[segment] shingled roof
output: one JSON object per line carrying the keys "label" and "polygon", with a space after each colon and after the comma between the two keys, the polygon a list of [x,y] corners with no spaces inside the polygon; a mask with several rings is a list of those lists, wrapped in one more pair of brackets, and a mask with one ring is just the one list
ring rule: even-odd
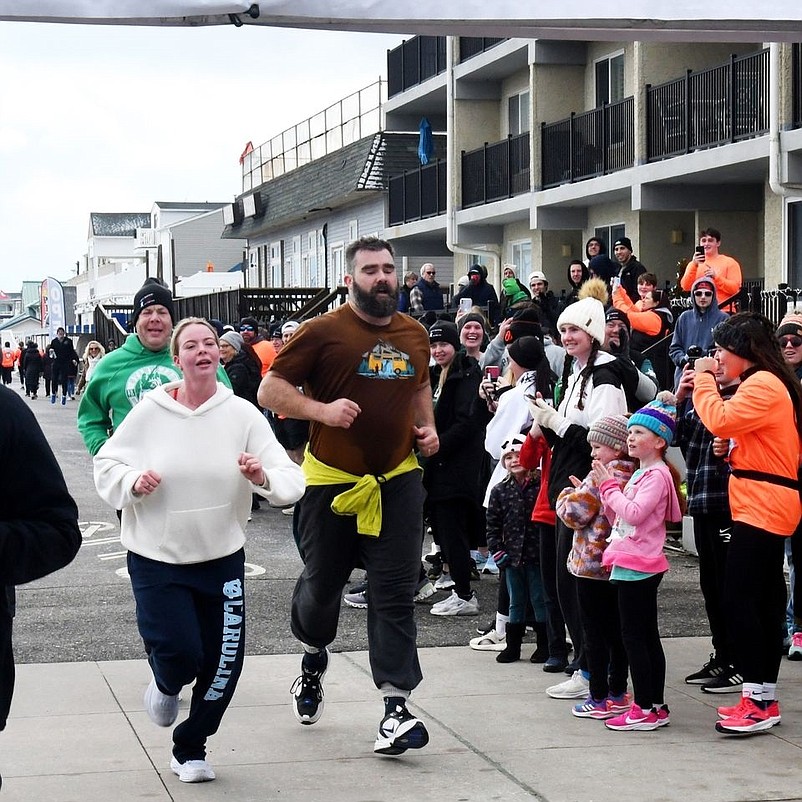
{"label": "shingled roof", "polygon": [[151,228],[151,217],[149,212],[141,212],[139,213],[90,213],[90,218],[93,235],[100,237],[135,237],[137,228]]}
{"label": "shingled roof", "polygon": [[[341,207],[363,198],[365,192],[383,192],[387,190],[390,177],[418,168],[420,164],[417,153],[419,134],[411,134],[380,132],[353,143],[263,184],[256,191],[261,197],[264,212],[263,216],[245,218],[240,224],[226,226],[223,238],[241,238],[258,236],[278,227],[294,224],[319,211]],[[445,150],[445,137],[435,137],[436,155],[442,157]]]}

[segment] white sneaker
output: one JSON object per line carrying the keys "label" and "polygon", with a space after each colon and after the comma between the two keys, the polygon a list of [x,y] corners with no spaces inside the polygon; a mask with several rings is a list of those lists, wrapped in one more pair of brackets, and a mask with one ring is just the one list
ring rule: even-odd
{"label": "white sneaker", "polygon": [[161,692],[156,685],[155,679],[151,679],[150,683],[144,694],[144,704],[146,712],[152,721],[159,726],[164,727],[169,727],[174,723],[178,715],[179,699],[179,695],[167,695]]}
{"label": "white sneaker", "polygon": [[585,699],[589,694],[589,681],[584,678],[580,670],[576,670],[570,679],[546,689],[547,696],[557,699]]}
{"label": "white sneaker", "polygon": [[503,651],[506,647],[506,635],[499,635],[494,629],[484,635],[481,635],[470,640],[469,645],[471,649],[482,651]]}
{"label": "white sneaker", "polygon": [[426,581],[417,589],[414,598],[414,602],[421,602],[433,595],[436,591],[434,586],[430,581]]}
{"label": "white sneaker", "polygon": [[286,516],[290,516],[294,515],[295,508],[294,505],[290,507],[285,507],[281,509],[281,513]]}
{"label": "white sneaker", "polygon": [[444,571],[437,579],[434,584],[434,588],[437,590],[444,590],[453,588],[455,586],[455,582],[452,579],[450,573]]}
{"label": "white sneaker", "polygon": [[480,572],[483,573],[495,575],[499,575],[499,569],[495,562],[493,557],[491,553],[488,553],[486,560]]}
{"label": "white sneaker", "polygon": [[479,607],[478,600],[474,592],[469,600],[464,600],[452,591],[452,594],[446,599],[433,605],[430,609],[430,614],[441,616],[460,616],[477,615],[479,611]]}
{"label": "white sneaker", "polygon": [[188,760],[183,763],[179,763],[175,757],[171,757],[170,769],[178,776],[181,782],[192,783],[204,782],[214,780],[216,776],[214,771],[210,764],[205,760]]}

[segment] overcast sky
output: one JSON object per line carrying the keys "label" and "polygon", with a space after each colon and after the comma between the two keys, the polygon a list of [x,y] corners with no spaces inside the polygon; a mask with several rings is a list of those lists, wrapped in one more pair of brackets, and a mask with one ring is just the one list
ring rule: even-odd
{"label": "overcast sky", "polygon": [[249,139],[257,146],[293,124],[386,75],[386,51],[403,41],[397,36],[274,29],[265,27],[145,28],[0,22],[0,290],[18,292],[23,280],[40,280],[49,275],[64,281],[74,274],[75,264],[86,252],[89,212],[149,212],[153,201],[230,201],[241,191],[240,155]]}

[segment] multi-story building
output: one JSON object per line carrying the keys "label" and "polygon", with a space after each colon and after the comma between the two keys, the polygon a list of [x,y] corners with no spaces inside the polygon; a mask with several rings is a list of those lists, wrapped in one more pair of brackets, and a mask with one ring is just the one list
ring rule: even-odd
{"label": "multi-story building", "polygon": [[214,272],[221,275],[218,283],[200,282],[216,289],[229,289],[242,283],[239,271],[234,279],[228,272],[233,268],[242,266],[242,242],[235,239],[220,239],[224,227],[223,210],[228,204],[220,202],[155,202],[149,212],[125,213],[91,213],[90,217],[85,264],[79,267],[78,275],[68,282],[77,291],[76,312],[79,325],[92,325],[95,306],[99,304],[129,304],[147,276],[158,276],[178,295],[193,295],[195,291],[181,292],[181,280],[191,283],[191,278],[199,273]]}
{"label": "multi-story building", "polygon": [[[387,194],[390,178],[419,167],[420,118],[410,122],[407,128],[390,133],[384,132],[385,81],[379,81],[338,101],[316,115],[297,124],[255,148],[249,144],[241,158],[243,172],[242,193],[224,213],[227,225],[224,237],[248,237],[248,287],[324,287],[332,289],[342,285],[345,249],[350,241],[362,236],[381,233],[388,225]],[[440,283],[446,285],[452,281],[452,259],[437,238],[430,242],[423,238],[397,262],[400,270],[417,269],[426,261],[435,263]],[[432,158],[444,164],[445,139],[434,136]]]}
{"label": "multi-story building", "polygon": [[[802,70],[799,45],[779,44],[597,42],[426,37],[416,37],[389,54],[386,130],[407,130],[411,121],[426,115],[436,131],[448,131],[446,198],[438,200],[431,175],[443,167],[433,163],[390,181],[389,225],[384,234],[401,253],[437,240],[455,255],[457,273],[484,253],[497,283],[499,262],[519,265],[519,276],[534,268],[545,271],[554,290],[567,286],[566,271],[571,258],[585,259],[584,241],[598,235],[609,245],[623,234],[632,239],[638,258],[661,279],[674,283],[679,263],[691,256],[699,230],[711,226],[723,232],[721,251],[739,259],[746,280],[772,287],[783,282],[802,287]],[[411,208],[403,202],[409,182],[424,188],[420,208]]]}

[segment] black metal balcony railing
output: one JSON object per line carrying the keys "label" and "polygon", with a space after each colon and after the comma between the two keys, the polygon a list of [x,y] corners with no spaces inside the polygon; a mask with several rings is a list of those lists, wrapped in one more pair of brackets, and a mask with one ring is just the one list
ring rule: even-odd
{"label": "black metal balcony railing", "polygon": [[526,132],[516,136],[510,136],[505,140],[491,144],[485,143],[482,147],[470,152],[462,151],[462,204],[463,208],[505,199],[530,191],[530,133]]}
{"label": "black metal balcony railing", "polygon": [[798,128],[802,127],[802,44],[796,42],[792,47],[792,94],[793,100],[792,117],[793,115],[792,124],[794,128]]}
{"label": "black metal balcony railing", "polygon": [[506,40],[505,38],[471,37],[459,37],[459,59],[461,63],[489,49]]}
{"label": "black metal balcony railing", "polygon": [[689,72],[682,78],[654,87],[646,85],[647,139],[647,160],[653,161],[700,149],[760,136],[768,131],[769,51],[765,49],[742,57],[732,56],[729,63],[699,72]]}
{"label": "black metal balcony railing", "polygon": [[438,159],[434,162],[390,179],[389,184],[389,225],[399,225],[445,213],[447,193],[446,162]]}
{"label": "black metal balcony railing", "polygon": [[567,119],[549,124],[542,124],[541,146],[542,150],[542,187],[546,188],[610,173],[633,166],[635,161],[634,144],[634,99],[630,97],[614,103],[605,105],[581,114],[573,114]]}
{"label": "black metal balcony railing", "polygon": [[442,36],[416,36],[387,52],[388,84],[388,97],[392,97],[446,70],[446,39]]}

